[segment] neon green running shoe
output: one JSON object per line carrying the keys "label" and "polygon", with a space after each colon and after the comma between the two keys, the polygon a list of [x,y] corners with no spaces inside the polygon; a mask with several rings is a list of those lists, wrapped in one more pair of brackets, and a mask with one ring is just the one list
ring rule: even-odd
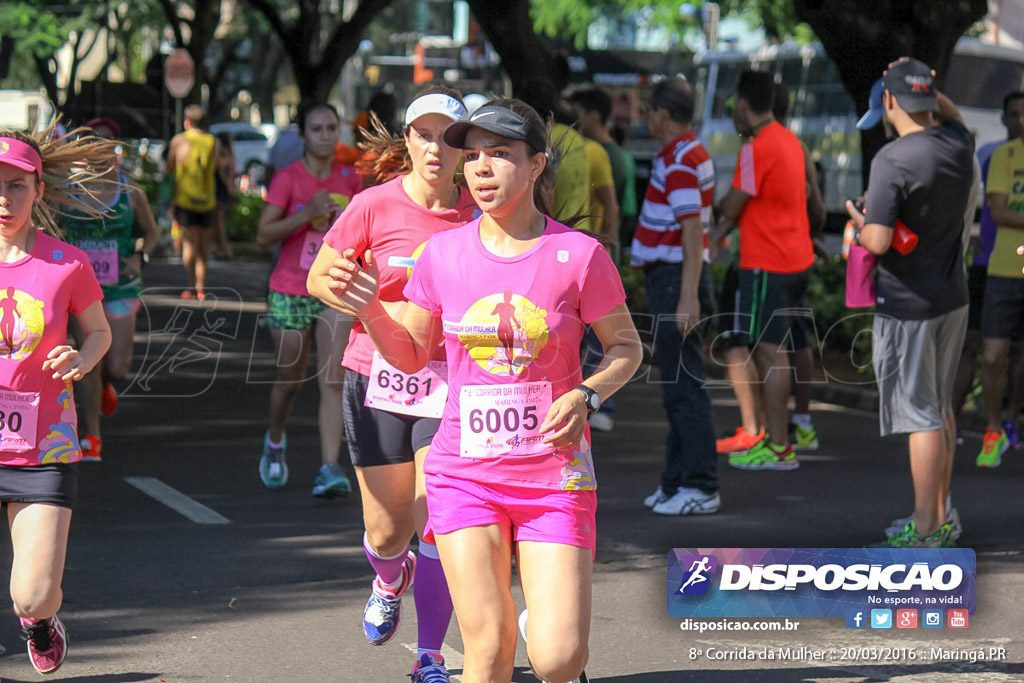
{"label": "neon green running shoe", "polygon": [[766,437],[745,452],[729,456],[729,465],[737,469],[750,470],[794,470],[800,466],[791,444],[784,447],[770,444]]}
{"label": "neon green running shoe", "polygon": [[949,548],[956,547],[955,542],[952,538],[952,526],[948,523],[942,524],[935,533],[926,537],[917,532],[915,521],[910,521],[901,532],[881,543],[876,547],[901,548]]}
{"label": "neon green running shoe", "polygon": [[807,430],[795,423],[790,423],[790,440],[795,451],[813,451],[817,450],[819,446],[816,432],[813,423]]}
{"label": "neon green running shoe", "polygon": [[990,427],[987,427],[983,440],[983,447],[976,460],[977,467],[993,468],[998,467],[1001,463],[1002,455],[1009,449],[1009,442],[1005,431],[1001,429],[998,432]]}

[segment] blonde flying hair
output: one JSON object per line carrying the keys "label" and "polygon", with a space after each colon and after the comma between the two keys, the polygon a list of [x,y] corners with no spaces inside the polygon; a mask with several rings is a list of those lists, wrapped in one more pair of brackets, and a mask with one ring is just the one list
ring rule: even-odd
{"label": "blonde flying hair", "polygon": [[107,191],[114,192],[124,189],[121,183],[99,177],[119,162],[115,151],[118,141],[96,137],[89,128],[79,127],[59,136],[58,127],[60,120],[58,115],[44,130],[33,133],[0,129],[0,137],[7,137],[26,143],[39,153],[42,161],[42,180],[45,184],[43,198],[34,204],[31,217],[33,224],[51,236],[62,238],[61,217],[71,211],[84,214],[92,219],[104,216],[101,202],[86,202],[88,196]]}

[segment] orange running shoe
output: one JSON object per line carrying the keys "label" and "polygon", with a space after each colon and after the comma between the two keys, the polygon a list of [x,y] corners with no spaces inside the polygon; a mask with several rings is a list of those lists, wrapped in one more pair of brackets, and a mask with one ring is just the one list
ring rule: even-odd
{"label": "orange running shoe", "polygon": [[116,390],[110,382],[106,382],[104,386],[102,392],[100,408],[100,413],[105,416],[111,416],[116,413],[118,405],[118,395]]}
{"label": "orange running shoe", "polygon": [[91,434],[87,434],[79,440],[83,457],[81,462],[97,462],[101,461],[101,450],[102,446],[100,438]]}
{"label": "orange running shoe", "polygon": [[733,436],[720,439],[716,441],[717,454],[728,454],[747,451],[764,438],[765,432],[763,428],[757,435],[747,432],[742,426],[737,428]]}

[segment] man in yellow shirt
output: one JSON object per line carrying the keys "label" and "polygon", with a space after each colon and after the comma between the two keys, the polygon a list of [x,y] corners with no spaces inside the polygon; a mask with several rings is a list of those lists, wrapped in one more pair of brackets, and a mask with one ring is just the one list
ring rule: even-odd
{"label": "man in yellow shirt", "polygon": [[585,137],[584,144],[589,166],[590,184],[590,217],[584,227],[589,231],[603,237],[609,246],[618,243],[619,205],[615,194],[614,179],[609,155],[598,142]]}
{"label": "man in yellow shirt", "polygon": [[[1002,406],[1008,378],[1010,339],[1024,332],[1024,275],[1021,270],[1024,259],[1017,255],[1016,248],[1024,239],[1024,141],[1020,136],[999,146],[992,154],[986,180],[986,200],[997,228],[994,246],[989,259],[981,323],[984,351],[982,378],[983,394],[988,424],[983,442],[983,448],[976,461],[979,467],[997,467],[1010,444],[1002,425]],[[1024,122],[1024,107],[1019,99],[1008,106],[1008,114],[1014,114]]]}
{"label": "man in yellow shirt", "polygon": [[215,176],[220,172],[216,162],[221,152],[220,142],[206,130],[206,112],[200,105],[189,105],[184,112],[184,132],[175,135],[169,143],[166,170],[173,183],[174,218],[181,227],[183,242],[182,256],[188,280],[188,288],[180,295],[185,299],[205,299],[205,283],[212,236],[216,225],[216,205]]}

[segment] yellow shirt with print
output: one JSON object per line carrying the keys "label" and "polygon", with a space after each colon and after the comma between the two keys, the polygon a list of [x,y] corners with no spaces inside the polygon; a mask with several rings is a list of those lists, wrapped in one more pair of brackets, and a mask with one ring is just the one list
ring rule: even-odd
{"label": "yellow shirt with print", "polygon": [[611,187],[614,195],[614,180],[610,158],[606,150],[598,143],[589,139],[584,140],[589,165],[591,190],[590,199],[590,212],[591,216],[580,226],[585,230],[592,233],[600,234],[605,213],[605,207],[598,197],[597,190],[604,187]]}
{"label": "yellow shirt with print", "polygon": [[[990,161],[986,185],[986,196],[993,194],[1007,194],[1009,209],[1019,213],[1024,213],[1024,141],[1018,138],[1000,145],[993,153]],[[1024,278],[1021,269],[1024,261],[1016,252],[1017,245],[1024,244],[1024,230],[998,225],[994,247],[991,254],[987,274],[1000,277],[1015,278]]]}

